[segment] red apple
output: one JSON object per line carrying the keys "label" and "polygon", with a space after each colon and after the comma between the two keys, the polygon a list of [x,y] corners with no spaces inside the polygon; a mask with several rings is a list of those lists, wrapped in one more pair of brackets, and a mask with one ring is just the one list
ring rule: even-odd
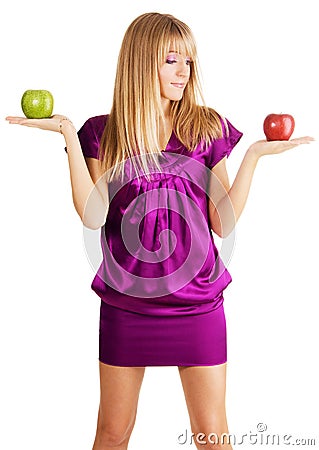
{"label": "red apple", "polygon": [[268,115],[265,119],[263,125],[263,129],[267,139],[267,141],[282,140],[289,140],[294,130],[295,124],[294,118],[288,114],[273,114]]}

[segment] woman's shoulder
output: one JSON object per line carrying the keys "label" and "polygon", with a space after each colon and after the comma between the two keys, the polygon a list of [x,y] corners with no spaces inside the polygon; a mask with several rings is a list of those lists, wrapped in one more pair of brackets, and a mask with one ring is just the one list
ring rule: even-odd
{"label": "woman's shoulder", "polygon": [[213,123],[219,130],[221,133],[220,139],[226,139],[230,136],[236,139],[242,136],[241,132],[237,130],[228,117],[225,116],[211,107],[204,107],[200,106],[209,123]]}
{"label": "woman's shoulder", "polygon": [[99,115],[93,116],[88,118],[81,127],[78,132],[79,137],[85,138],[92,139],[93,137],[99,140],[101,139],[107,121],[108,115],[109,114],[105,114],[103,115]]}
{"label": "woman's shoulder", "polygon": [[84,122],[83,126],[90,127],[95,130],[102,128],[104,129],[105,125],[106,125],[107,119],[109,115],[107,114],[103,114],[105,115],[98,115],[90,117]]}
{"label": "woman's shoulder", "polygon": [[212,125],[216,127],[221,131],[222,125],[225,119],[223,115],[219,112],[210,106],[198,105],[197,106],[197,110],[196,115],[197,115],[202,118],[203,124]]}
{"label": "woman's shoulder", "polygon": [[78,135],[84,156],[98,159],[99,149],[100,143],[105,127],[107,121],[108,115],[97,115],[99,116],[94,116],[87,119],[78,131]]}

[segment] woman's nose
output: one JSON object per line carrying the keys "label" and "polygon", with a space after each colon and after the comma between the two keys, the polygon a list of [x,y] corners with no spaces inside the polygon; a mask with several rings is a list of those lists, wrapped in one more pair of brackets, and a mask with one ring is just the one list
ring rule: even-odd
{"label": "woman's nose", "polygon": [[178,76],[187,77],[189,76],[189,66],[186,62],[182,62],[178,65],[177,70],[177,74]]}

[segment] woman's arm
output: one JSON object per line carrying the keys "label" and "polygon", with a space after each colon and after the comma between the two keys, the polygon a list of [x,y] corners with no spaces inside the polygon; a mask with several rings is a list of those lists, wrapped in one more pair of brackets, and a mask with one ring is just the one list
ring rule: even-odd
{"label": "woman's arm", "polygon": [[105,222],[109,205],[109,201],[107,184],[102,174],[99,161],[89,157],[87,162],[83,155],[77,133],[71,122],[63,121],[63,133],[66,143],[69,166],[73,202],[76,210],[85,226],[91,229],[99,229]]}
{"label": "woman's arm", "polygon": [[233,183],[231,187],[229,186],[228,177],[226,169],[225,158],[212,169],[212,177],[209,192],[209,217],[212,229],[219,237],[227,237],[231,232],[235,226],[243,210],[247,200],[255,170],[260,157],[269,154],[278,154],[302,144],[310,143],[313,139],[310,137],[295,139],[288,141],[274,141],[270,142],[264,141],[259,141],[251,145],[245,155]]}
{"label": "woman's arm", "polygon": [[77,133],[71,121],[65,120],[64,116],[56,115],[48,119],[29,119],[18,117],[7,117],[9,123],[39,128],[50,131],[61,132],[65,138],[69,167],[73,202],[76,210],[85,226],[91,229],[99,229],[105,222],[109,204],[108,199],[107,184],[103,182],[102,174],[98,161],[91,161],[88,165],[83,155]]}

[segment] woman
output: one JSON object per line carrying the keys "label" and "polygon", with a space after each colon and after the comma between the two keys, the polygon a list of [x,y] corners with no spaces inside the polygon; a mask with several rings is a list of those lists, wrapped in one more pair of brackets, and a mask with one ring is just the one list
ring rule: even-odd
{"label": "woman", "polygon": [[225,408],[226,365],[227,361],[226,329],[223,305],[223,292],[232,279],[218,254],[211,231],[222,237],[229,237],[244,208],[258,160],[262,155],[279,153],[311,141],[309,137],[279,142],[259,141],[248,147],[232,186],[229,182],[226,166],[226,159],[243,134],[214,110],[199,104],[201,98],[195,41],[188,26],[170,15],[151,13],[136,18],[126,31],[119,56],[111,114],[89,118],[77,134],[72,122],[64,116],[54,114],[53,118],[37,120],[8,116],[8,122],[62,133],[66,143],[74,205],[84,225],[95,230],[102,227],[101,240],[103,260],[91,286],[101,299],[100,334],[100,382],[101,394],[96,436],[93,450],[126,449],[135,421],[139,394],[146,366],[178,366],[196,446],[200,449],[205,441],[207,448],[231,449],[231,444],[218,438],[228,430]]}

